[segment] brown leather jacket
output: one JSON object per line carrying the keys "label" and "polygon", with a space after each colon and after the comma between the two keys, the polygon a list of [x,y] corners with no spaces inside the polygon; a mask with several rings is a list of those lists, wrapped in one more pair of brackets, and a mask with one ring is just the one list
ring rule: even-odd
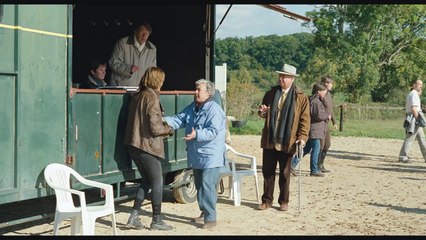
{"label": "brown leather jacket", "polygon": [[[295,86],[296,99],[295,101],[296,103],[294,116],[294,120],[291,127],[291,134],[289,142],[284,145],[282,151],[293,154],[296,152],[296,146],[295,144],[296,140],[303,140],[307,143],[310,127],[310,110],[309,101],[307,95],[299,88]],[[260,117],[265,118],[265,122],[264,127],[262,131],[261,142],[261,148],[272,149],[275,147],[274,143],[268,141],[269,139],[270,110],[263,116],[258,112]],[[262,103],[267,106],[271,106],[273,102],[275,93],[281,86],[273,86],[269,91],[265,93]]]}
{"label": "brown leather jacket", "polygon": [[158,157],[165,158],[164,147],[164,138],[169,135],[173,135],[173,129],[162,121],[163,113],[160,101],[159,93],[150,88],[144,88],[133,96],[129,105],[126,131],[125,133],[124,144],[133,146]]}

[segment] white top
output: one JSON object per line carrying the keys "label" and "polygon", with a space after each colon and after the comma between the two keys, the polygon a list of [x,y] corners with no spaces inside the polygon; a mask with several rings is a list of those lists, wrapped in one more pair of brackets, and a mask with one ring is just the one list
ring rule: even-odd
{"label": "white top", "polygon": [[146,42],[145,42],[141,44],[139,44],[138,39],[137,41],[136,36],[134,36],[134,45],[138,50],[139,52],[143,52],[142,51],[145,46]]}
{"label": "white top", "polygon": [[417,112],[421,112],[421,103],[419,93],[415,90],[411,90],[409,94],[407,95],[406,102],[406,113],[412,113],[412,107],[415,106]]}

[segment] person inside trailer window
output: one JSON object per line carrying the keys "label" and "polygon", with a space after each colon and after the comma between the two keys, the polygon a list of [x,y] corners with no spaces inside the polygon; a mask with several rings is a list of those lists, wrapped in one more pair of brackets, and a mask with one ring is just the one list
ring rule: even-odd
{"label": "person inside trailer window", "polygon": [[106,86],[108,84],[105,82],[106,68],[106,63],[104,62],[100,62],[96,60],[92,60],[89,65],[89,74],[87,78],[80,86],[80,88],[89,89],[97,89],[97,88]]}
{"label": "person inside trailer window", "polygon": [[109,65],[112,70],[111,75],[111,86],[139,86],[142,77],[148,67],[157,67],[157,50],[155,45],[151,42],[148,39],[152,32],[151,25],[145,21],[136,28],[133,34],[119,39],[115,45],[109,61]]}

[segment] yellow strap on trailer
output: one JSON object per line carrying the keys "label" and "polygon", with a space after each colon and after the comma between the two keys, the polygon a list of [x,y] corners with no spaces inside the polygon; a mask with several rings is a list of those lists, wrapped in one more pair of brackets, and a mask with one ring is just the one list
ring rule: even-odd
{"label": "yellow strap on trailer", "polygon": [[10,29],[21,30],[21,31],[37,33],[42,34],[54,36],[66,38],[72,38],[72,35],[65,34],[52,32],[40,30],[18,26],[4,24],[0,24],[0,28],[5,28]]}

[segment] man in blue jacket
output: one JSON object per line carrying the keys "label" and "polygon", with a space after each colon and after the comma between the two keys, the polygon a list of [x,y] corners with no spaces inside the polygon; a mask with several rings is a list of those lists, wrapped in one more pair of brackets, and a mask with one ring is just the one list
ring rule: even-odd
{"label": "man in blue jacket", "polygon": [[197,199],[201,215],[193,219],[194,222],[200,223],[204,222],[202,229],[210,229],[216,226],[217,211],[216,213],[217,191],[216,186],[220,178],[219,171],[224,165],[225,154],[226,118],[224,111],[213,99],[215,88],[213,83],[207,80],[201,79],[196,82],[195,101],[186,107],[179,113],[174,116],[164,117],[165,121],[174,129],[185,128],[185,138],[187,145],[187,155],[189,166],[193,169],[195,186],[197,190]]}

